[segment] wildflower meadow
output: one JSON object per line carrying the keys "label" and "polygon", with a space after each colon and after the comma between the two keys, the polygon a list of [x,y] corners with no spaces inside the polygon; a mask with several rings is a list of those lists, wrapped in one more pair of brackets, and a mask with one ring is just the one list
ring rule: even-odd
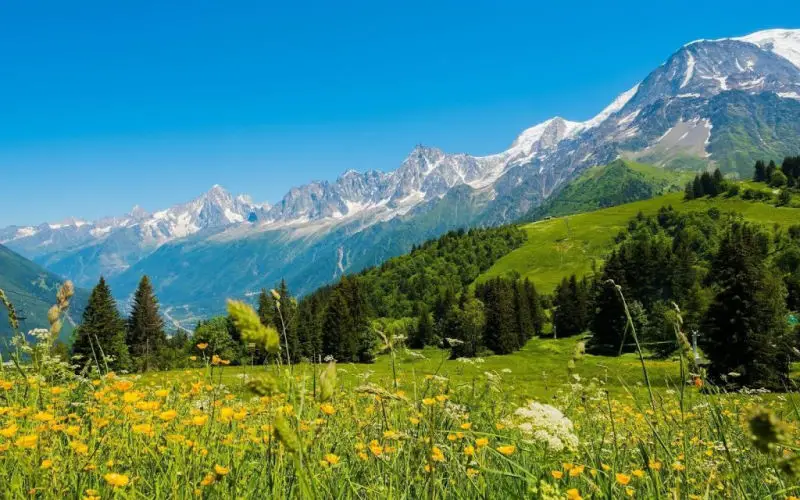
{"label": "wildflower meadow", "polygon": [[[794,498],[798,493],[798,411],[794,395],[757,392],[726,394],[711,386],[682,359],[671,365],[676,379],[691,382],[660,386],[648,376],[648,361],[641,357],[639,379],[623,381],[608,377],[583,378],[579,373],[587,357],[578,341],[561,368],[547,375],[553,394],[546,400],[523,400],[510,381],[514,370],[481,372],[480,359],[464,360],[470,374],[444,370],[444,360],[419,374],[385,338],[387,371],[379,376],[330,363],[283,365],[279,356],[265,366],[231,367],[219,356],[207,356],[205,343],[196,345],[196,367],[182,371],[132,376],[101,370],[76,375],[68,365],[48,356],[48,336],[60,327],[60,312],[69,302],[70,289],[64,287],[50,316],[52,329],[37,332],[37,343],[21,334],[14,344],[29,362],[7,361],[0,372],[0,488],[6,498],[488,498]],[[245,338],[274,352],[281,346],[277,332],[260,324],[252,308],[232,301],[228,309]]]}

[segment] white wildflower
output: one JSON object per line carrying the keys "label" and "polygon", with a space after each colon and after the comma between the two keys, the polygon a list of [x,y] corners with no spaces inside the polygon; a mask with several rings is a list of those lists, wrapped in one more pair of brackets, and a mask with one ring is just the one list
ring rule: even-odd
{"label": "white wildflower", "polygon": [[513,414],[520,420],[516,427],[525,434],[533,438],[533,440],[545,445],[549,450],[558,451],[565,449],[575,449],[579,442],[574,430],[573,423],[559,410],[551,405],[543,404],[534,401],[523,407],[518,408]]}

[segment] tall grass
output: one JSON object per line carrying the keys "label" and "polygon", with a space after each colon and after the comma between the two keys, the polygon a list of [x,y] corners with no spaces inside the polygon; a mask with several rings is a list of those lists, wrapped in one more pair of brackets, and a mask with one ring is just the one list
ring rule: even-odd
{"label": "tall grass", "polygon": [[[795,475],[798,413],[793,395],[722,394],[692,377],[681,362],[681,383],[661,389],[646,384],[647,360],[641,356],[642,380],[581,379],[574,368],[583,361],[580,345],[562,369],[548,375],[562,387],[555,399],[518,406],[502,373],[490,372],[470,379],[432,375],[420,378],[392,364],[394,375],[385,386],[369,380],[339,377],[336,363],[328,364],[317,378],[317,367],[310,364],[285,365],[281,360],[278,332],[260,326],[247,306],[235,302],[230,311],[247,341],[263,343],[276,362],[240,373],[241,383],[227,383],[225,360],[199,355],[201,370],[191,370],[158,382],[145,377],[108,373],[77,377],[67,366],[44,355],[51,337],[39,331],[36,345],[18,339],[15,366],[0,368],[0,490],[6,498],[132,498],[452,498],[786,498],[800,491]],[[611,396],[611,384],[627,388],[621,397]],[[384,339],[392,354],[394,339]]]}

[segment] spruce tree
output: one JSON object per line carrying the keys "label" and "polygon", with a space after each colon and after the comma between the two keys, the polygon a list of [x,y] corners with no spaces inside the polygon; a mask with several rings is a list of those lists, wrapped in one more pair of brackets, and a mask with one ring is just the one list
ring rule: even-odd
{"label": "spruce tree", "polygon": [[418,304],[417,323],[416,329],[413,331],[413,335],[409,338],[408,343],[409,347],[417,349],[421,349],[433,342],[434,334],[434,325],[428,308],[422,303]]}
{"label": "spruce tree", "polygon": [[775,172],[777,171],[777,167],[774,161],[775,160],[770,160],[770,161],[766,168],[765,177],[765,181],[768,183],[772,181],[772,177]]}
{"label": "spruce tree", "polygon": [[274,321],[273,323],[275,308],[274,299],[271,294],[266,289],[262,288],[259,295],[257,312],[261,323],[265,326],[275,326]]}
{"label": "spruce tree", "polygon": [[695,199],[700,198],[706,195],[703,184],[699,176],[696,176],[693,181],[693,198]]}
{"label": "spruce tree", "polygon": [[791,337],[787,322],[786,291],[783,282],[773,270],[767,268],[765,260],[769,252],[769,236],[755,226],[738,222],[732,224],[720,243],[719,248],[712,262],[711,279],[719,291],[710,305],[706,314],[701,340],[703,349],[710,362],[710,375],[719,382],[730,372],[737,372],[740,376],[732,381],[739,384],[777,389],[782,389],[788,378],[790,357]]}
{"label": "spruce tree", "polygon": [[529,307],[535,336],[536,335],[542,335],[545,321],[544,307],[535,286],[527,277],[524,282],[527,297],[529,301]]}
{"label": "spruce tree", "polygon": [[333,356],[339,361],[345,362],[350,361],[356,361],[358,349],[358,340],[353,333],[352,321],[346,298],[340,289],[336,289],[332,294],[326,309],[323,321],[323,350],[325,354]]}
{"label": "spruce tree", "polygon": [[451,358],[468,357],[475,357],[479,354],[483,347],[483,337],[485,326],[485,317],[483,304],[473,296],[461,301],[459,307],[454,308],[453,320],[457,326],[458,336],[454,337],[464,343],[462,343],[451,347]]}
{"label": "spruce tree", "polygon": [[766,171],[766,166],[762,160],[759,160],[755,163],[753,180],[756,182],[767,182]]}
{"label": "spruce tree", "polygon": [[155,367],[158,352],[166,342],[166,337],[163,320],[159,312],[159,305],[149,278],[145,274],[142,278],[134,295],[133,305],[127,323],[126,341],[130,352],[139,370],[148,370]]}
{"label": "spruce tree", "polygon": [[287,363],[292,362],[298,362],[300,358],[299,354],[300,346],[296,330],[296,303],[290,292],[285,279],[282,279],[276,290],[279,298],[274,301],[273,323],[280,334],[282,347],[283,358]]}
{"label": "spruce tree", "polygon": [[527,295],[528,291],[522,281],[516,281],[514,289],[515,307],[517,315],[517,331],[519,335],[519,347],[524,346],[527,342],[534,334],[533,318],[532,317],[530,307],[531,306],[530,299]]}
{"label": "spruce tree", "polygon": [[519,336],[517,332],[517,319],[514,306],[514,291],[510,282],[501,278],[496,278],[485,283],[481,298],[485,305],[485,313],[486,321],[484,339],[484,344],[496,354],[507,354],[519,349]]}
{"label": "spruce tree", "polygon": [[83,313],[81,325],[77,328],[72,349],[72,355],[80,355],[80,365],[94,365],[99,362],[98,369],[102,371],[106,368],[117,371],[130,369],[131,360],[125,340],[125,324],[119,313],[116,303],[105,280],[102,276],[98,283],[93,289],[88,303]]}

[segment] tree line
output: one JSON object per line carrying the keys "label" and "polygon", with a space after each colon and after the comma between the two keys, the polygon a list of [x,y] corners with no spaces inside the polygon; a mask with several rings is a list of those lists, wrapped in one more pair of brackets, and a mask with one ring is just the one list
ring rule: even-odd
{"label": "tree line", "polygon": [[678,213],[670,205],[649,218],[640,213],[616,239],[616,245],[607,258],[602,270],[590,280],[577,281],[574,276],[561,284],[554,297],[554,324],[558,336],[591,332],[587,348],[594,354],[615,355],[635,350],[634,330],[642,346],[657,355],[668,356],[686,345],[693,332],[709,363],[709,374],[717,380],[744,385],[783,389],[788,380],[792,348],[797,345],[798,332],[789,325],[789,311],[800,309],[800,225],[772,231],[744,221],[739,214],[724,214],[714,207],[704,212]]}

